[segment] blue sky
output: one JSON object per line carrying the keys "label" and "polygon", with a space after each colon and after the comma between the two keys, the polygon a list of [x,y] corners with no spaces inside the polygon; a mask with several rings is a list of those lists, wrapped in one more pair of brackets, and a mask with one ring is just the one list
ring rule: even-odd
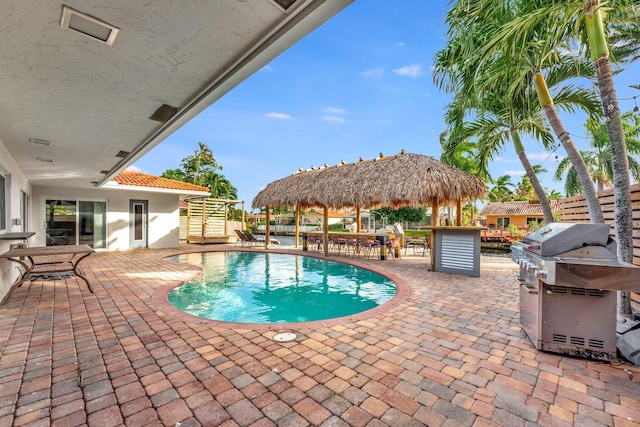
{"label": "blue sky", "polygon": [[[358,0],[256,73],[157,146],[133,165],[133,169],[159,176],[163,171],[180,167],[181,160],[195,151],[199,141],[206,143],[223,169],[221,173],[238,189],[239,199],[245,201],[248,209],[257,193],[269,183],[303,168],[356,161],[360,157],[371,159],[379,154],[392,155],[404,150],[440,158],[441,152],[438,136],[444,130],[443,111],[450,98],[433,86],[431,68],[435,53],[444,46],[446,29],[444,21],[448,1],[406,0],[396,3],[385,0]],[[549,172],[539,177],[544,187],[561,191],[563,185],[552,180],[551,176],[557,165],[556,155],[546,153],[536,142],[524,140],[531,164],[542,164]],[[640,90],[629,88],[629,84],[640,84],[639,64],[634,64],[614,79],[622,112],[634,107],[633,96],[640,95]],[[519,181],[524,171],[512,148],[508,145],[491,166],[492,177],[510,174],[514,183]],[[586,148],[583,127],[584,117],[560,113],[578,148]],[[565,154],[558,150],[559,159]]]}

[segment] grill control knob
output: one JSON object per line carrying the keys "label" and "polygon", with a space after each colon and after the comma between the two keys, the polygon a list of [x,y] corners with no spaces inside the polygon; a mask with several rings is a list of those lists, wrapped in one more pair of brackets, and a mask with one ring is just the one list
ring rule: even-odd
{"label": "grill control knob", "polygon": [[535,276],[537,279],[544,280],[546,279],[548,274],[546,270],[538,270],[535,274]]}

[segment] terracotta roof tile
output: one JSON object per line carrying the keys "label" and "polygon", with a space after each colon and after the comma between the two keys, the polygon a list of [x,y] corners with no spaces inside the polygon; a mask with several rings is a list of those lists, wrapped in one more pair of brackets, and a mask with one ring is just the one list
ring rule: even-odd
{"label": "terracotta roof tile", "polygon": [[209,193],[209,188],[179,181],[131,171],[124,171],[112,179],[120,185],[164,189],[183,191],[197,191]]}
{"label": "terracotta roof tile", "polygon": [[[538,200],[533,201],[521,201],[499,202],[491,202],[484,207],[479,214],[484,216],[489,215],[543,215],[542,207]],[[558,200],[549,200],[552,212],[557,212],[559,207]]]}

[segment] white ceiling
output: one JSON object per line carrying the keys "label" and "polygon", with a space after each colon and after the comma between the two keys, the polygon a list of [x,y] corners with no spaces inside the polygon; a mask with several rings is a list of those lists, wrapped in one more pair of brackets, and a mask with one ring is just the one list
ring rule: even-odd
{"label": "white ceiling", "polygon": [[[157,0],[144,2],[127,0],[70,0],[64,3],[59,1],[0,0],[4,18],[0,30],[0,137],[32,185],[87,187],[106,181],[132,163],[175,130],[275,57],[354,0]],[[115,42],[110,46],[59,26],[63,4],[119,28]],[[178,113],[164,125],[149,118],[163,104],[178,107]],[[29,139],[43,139],[51,142],[50,147],[32,143]],[[120,151],[132,153],[124,159],[115,156]],[[279,4],[292,4],[286,10]],[[37,159],[52,159],[52,164]]]}

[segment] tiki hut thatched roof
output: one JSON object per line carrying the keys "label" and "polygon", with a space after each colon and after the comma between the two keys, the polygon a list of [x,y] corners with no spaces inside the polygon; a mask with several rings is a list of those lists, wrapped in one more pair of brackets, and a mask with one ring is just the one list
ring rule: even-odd
{"label": "tiki hut thatched roof", "polygon": [[461,200],[483,198],[486,191],[483,182],[474,175],[452,168],[429,156],[403,152],[398,155],[378,158],[371,160],[362,160],[352,163],[346,163],[307,170],[301,170],[289,176],[271,183],[255,197],[252,203],[253,208],[295,206],[306,208],[315,206],[372,208],[380,206],[400,207],[431,204],[435,201],[439,204],[450,204]]}

